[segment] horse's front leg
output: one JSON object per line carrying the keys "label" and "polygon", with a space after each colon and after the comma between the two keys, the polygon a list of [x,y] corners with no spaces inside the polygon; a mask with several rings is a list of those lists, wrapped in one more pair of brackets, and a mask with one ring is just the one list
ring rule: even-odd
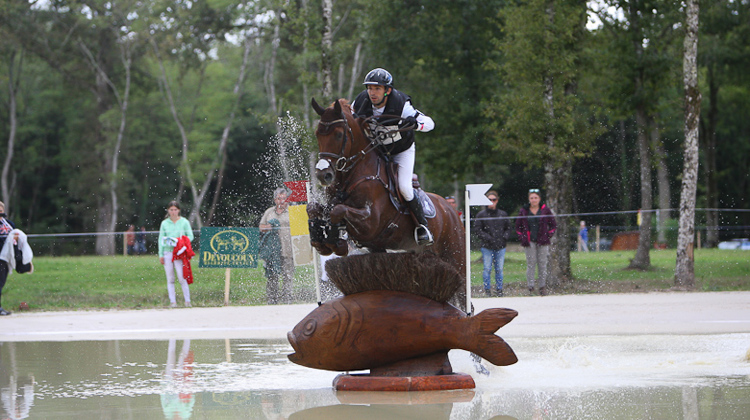
{"label": "horse's front leg", "polygon": [[368,230],[368,220],[372,215],[370,203],[366,203],[364,207],[360,208],[350,206],[343,204],[338,204],[334,206],[330,213],[330,220],[333,225],[337,225],[346,222],[349,233],[351,235],[356,239],[356,237],[364,235]]}

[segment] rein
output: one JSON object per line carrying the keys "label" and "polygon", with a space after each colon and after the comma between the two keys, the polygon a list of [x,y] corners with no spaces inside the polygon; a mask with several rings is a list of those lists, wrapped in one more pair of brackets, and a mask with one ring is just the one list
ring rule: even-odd
{"label": "rein", "polygon": [[[387,129],[385,123],[380,121],[384,119],[387,121],[393,120],[397,121],[401,119],[401,116],[397,115],[388,115],[384,114],[377,116],[371,116],[364,119],[363,123],[368,130],[367,137],[370,139],[371,143],[376,143],[383,147],[389,146],[383,142],[387,139],[393,139],[396,134],[416,128],[416,123],[395,129]],[[374,130],[378,127],[382,127],[384,130]]]}

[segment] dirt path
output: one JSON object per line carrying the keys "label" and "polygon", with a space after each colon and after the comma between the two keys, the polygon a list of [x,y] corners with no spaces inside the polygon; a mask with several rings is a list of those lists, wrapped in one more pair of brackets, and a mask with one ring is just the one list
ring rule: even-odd
{"label": "dirt path", "polygon": [[[520,316],[500,330],[498,334],[504,337],[599,335],[750,333],[750,292],[727,292],[689,293],[671,292],[664,293],[572,295],[537,297],[480,298],[473,301],[477,312],[492,307],[508,307],[518,311]],[[316,308],[315,304],[296,305],[163,309],[115,311],[90,311],[34,313],[16,312],[10,316],[0,318],[0,341],[46,341],[163,339],[172,338],[217,339],[227,338],[270,339],[285,340],[286,333],[308,313]]]}

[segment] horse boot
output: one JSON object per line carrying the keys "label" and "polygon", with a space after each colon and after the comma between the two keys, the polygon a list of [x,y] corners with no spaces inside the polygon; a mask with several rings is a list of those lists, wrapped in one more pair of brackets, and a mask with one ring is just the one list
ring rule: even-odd
{"label": "horse boot", "polygon": [[415,230],[415,239],[418,245],[423,246],[429,246],[434,244],[433,236],[429,230],[426,218],[424,214],[424,210],[416,195],[412,200],[407,202],[408,206],[418,225]]}

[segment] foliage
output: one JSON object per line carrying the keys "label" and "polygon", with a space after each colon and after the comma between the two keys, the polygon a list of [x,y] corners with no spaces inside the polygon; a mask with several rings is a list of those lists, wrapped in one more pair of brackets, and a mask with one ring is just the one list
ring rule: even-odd
{"label": "foliage", "polygon": [[[167,75],[175,89],[176,109],[188,129],[188,162],[198,184],[209,177],[213,162],[222,159],[216,149],[236,97],[234,93],[246,39],[251,47],[246,77],[228,139],[224,177],[215,211],[214,225],[251,225],[270,203],[269,191],[285,178],[273,165],[280,119],[301,122],[293,140],[302,153],[314,152],[309,98],[321,95],[321,0],[212,0],[201,2],[178,0],[122,1],[86,0],[20,1],[0,0],[0,140],[9,136],[9,64],[17,68],[18,133],[8,178],[12,187],[9,214],[26,232],[95,232],[111,175],[109,165],[120,117],[116,92],[122,91],[126,74],[119,47],[132,46],[132,84],[125,132],[116,175],[118,228],[134,223],[154,230],[164,215],[164,203],[178,196],[187,210],[195,205],[185,183],[180,134],[166,101],[155,52],[162,54]],[[542,0],[488,0],[382,1],[344,0],[334,2],[332,63],[334,96],[347,97],[361,90],[361,79],[369,68],[386,67],[395,75],[396,87],[411,95],[417,108],[432,116],[438,126],[432,132],[417,135],[417,171],[425,188],[444,195],[460,193],[465,183],[490,183],[501,192],[501,207],[512,213],[525,201],[525,191],[544,182],[544,169],[528,167],[552,156],[573,161],[572,209],[578,213],[637,209],[640,199],[634,106],[644,104],[661,132],[666,151],[674,204],[677,200],[681,159],[682,117],[681,58],[682,4],[673,0],[610,0],[594,13],[603,23],[585,29],[582,2],[555,0],[556,19],[547,26]],[[719,88],[716,156],[720,206],[750,210],[750,127],[748,123],[750,84],[746,69],[750,60],[750,4],[746,1],[722,0],[701,4],[700,81],[707,85],[710,69]],[[722,237],[748,236],[750,212],[722,218]],[[545,112],[540,87],[546,72],[554,76],[554,119]],[[112,85],[101,82],[82,46],[86,47],[106,71]],[[216,172],[199,212],[205,217],[218,186]],[[631,218],[612,215],[611,225],[632,224]],[[541,140],[550,132],[557,133],[553,150]],[[645,84],[638,93],[632,80],[641,73]],[[275,87],[275,108],[271,106],[270,86]],[[298,162],[295,177],[309,167]],[[273,72],[268,66],[274,53],[277,61]],[[8,155],[2,141],[0,163]],[[635,29],[631,8],[640,16]],[[707,191],[699,187],[699,203]]]}

